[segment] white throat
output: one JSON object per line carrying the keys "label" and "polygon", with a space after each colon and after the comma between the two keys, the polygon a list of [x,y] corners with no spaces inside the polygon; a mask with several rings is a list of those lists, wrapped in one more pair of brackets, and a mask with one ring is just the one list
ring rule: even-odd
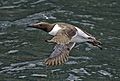
{"label": "white throat", "polygon": [[60,25],[56,24],[53,28],[49,33],[49,34],[54,36],[54,34],[55,36],[58,31],[59,30],[62,28],[58,26]]}

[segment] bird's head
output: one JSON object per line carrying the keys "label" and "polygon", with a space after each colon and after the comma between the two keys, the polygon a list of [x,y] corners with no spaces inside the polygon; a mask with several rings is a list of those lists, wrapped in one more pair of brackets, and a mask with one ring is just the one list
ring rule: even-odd
{"label": "bird's head", "polygon": [[39,22],[41,23],[37,23],[29,25],[28,26],[28,27],[35,28],[43,30],[47,32],[51,31],[54,25],[55,24],[51,24],[47,22]]}

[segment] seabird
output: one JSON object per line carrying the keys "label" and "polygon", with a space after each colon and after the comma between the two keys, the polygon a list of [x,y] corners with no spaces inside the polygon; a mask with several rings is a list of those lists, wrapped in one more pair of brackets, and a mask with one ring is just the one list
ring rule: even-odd
{"label": "seabird", "polygon": [[76,43],[87,43],[91,44],[91,45],[99,48],[102,49],[101,44],[102,43],[95,38],[95,37],[88,33],[82,30],[78,27],[67,23],[61,23],[63,22],[56,23],[40,22],[41,23],[37,23],[30,25],[27,26],[30,27],[35,28],[43,30],[49,34],[53,36],[53,38],[49,40],[47,40],[47,42],[51,42],[56,44],[54,48],[54,50],[49,57],[45,60],[45,64],[50,65],[48,66],[53,65],[51,66],[55,65],[59,65],[65,63],[68,59],[69,53],[73,47],[74,47]]}

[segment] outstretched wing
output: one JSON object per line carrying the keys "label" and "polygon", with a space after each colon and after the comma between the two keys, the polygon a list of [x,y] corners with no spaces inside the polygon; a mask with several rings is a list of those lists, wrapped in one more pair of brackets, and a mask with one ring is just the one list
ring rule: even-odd
{"label": "outstretched wing", "polygon": [[66,26],[62,24],[59,25],[63,28],[61,29],[60,29],[54,37],[50,40],[47,41],[50,42],[54,42],[58,44],[64,45],[65,44],[69,44],[71,42],[71,38],[76,35],[76,30],[77,32],[76,28],[71,25],[67,24],[69,25]]}
{"label": "outstretched wing", "polygon": [[59,65],[67,61],[69,54],[70,50],[75,46],[75,43],[70,42],[70,43],[65,45],[57,44],[54,48],[54,50],[50,56],[45,60],[45,64],[50,65],[48,66],[53,65],[51,66],[55,65]]}

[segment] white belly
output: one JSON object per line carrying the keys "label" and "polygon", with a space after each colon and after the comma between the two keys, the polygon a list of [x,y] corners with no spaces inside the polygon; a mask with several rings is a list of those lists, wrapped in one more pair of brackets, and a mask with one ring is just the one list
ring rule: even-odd
{"label": "white belly", "polygon": [[77,35],[78,36],[74,36],[71,40],[71,42],[81,43],[87,41],[87,40]]}
{"label": "white belly", "polygon": [[72,37],[71,42],[75,42],[79,43],[88,41],[88,39],[87,38],[91,36],[89,36],[80,29],[76,27],[77,31],[75,36]]}

